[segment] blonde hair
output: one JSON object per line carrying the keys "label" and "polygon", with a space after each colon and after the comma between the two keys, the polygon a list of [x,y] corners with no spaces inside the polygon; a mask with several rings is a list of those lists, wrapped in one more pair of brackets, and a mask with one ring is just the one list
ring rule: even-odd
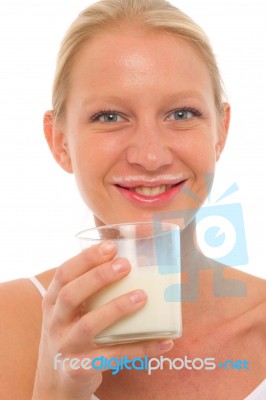
{"label": "blonde hair", "polygon": [[219,70],[208,38],[203,30],[189,17],[180,10],[164,0],[101,0],[87,8],[79,14],[68,30],[62,42],[58,56],[53,89],[52,103],[54,116],[56,120],[64,120],[65,114],[65,106],[70,83],[70,77],[71,63],[75,55],[83,43],[92,38],[100,31],[105,29],[111,25],[118,26],[126,22],[124,21],[136,22],[145,29],[169,32],[182,38],[195,47],[208,68],[213,87],[214,94],[214,98],[218,115],[222,115],[223,111],[223,101],[224,93],[223,86]]}

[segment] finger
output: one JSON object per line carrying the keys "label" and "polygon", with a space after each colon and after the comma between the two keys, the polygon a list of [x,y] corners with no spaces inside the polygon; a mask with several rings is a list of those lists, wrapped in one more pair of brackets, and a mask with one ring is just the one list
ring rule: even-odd
{"label": "finger", "polygon": [[108,361],[109,360],[117,359],[121,365],[121,360],[128,361],[126,360],[131,360],[138,358],[151,357],[155,357],[159,355],[167,352],[171,350],[174,345],[174,341],[170,339],[163,339],[159,340],[148,340],[125,344],[113,346],[106,346],[103,348],[95,350],[92,354],[94,359],[97,358],[104,357],[106,361],[105,366],[109,367],[103,369],[112,369],[112,367]]}
{"label": "finger", "polygon": [[63,287],[74,279],[85,273],[97,265],[102,264],[110,260],[115,256],[116,252],[116,248],[114,243],[110,241],[106,241],[98,245],[93,246],[83,251],[79,254],[66,262],[57,268],[53,279],[49,287],[45,296],[44,301],[46,304],[51,305],[55,304],[57,298],[60,291]]}
{"label": "finger", "polygon": [[116,322],[122,318],[136,312],[146,304],[147,300],[147,294],[142,290],[135,290],[118,297],[95,310],[93,310],[84,315],[70,330],[68,334],[68,338],[69,346],[73,346],[77,351],[81,351],[94,341],[95,336],[104,329]]}
{"label": "finger", "polygon": [[80,312],[81,307],[87,299],[101,289],[121,279],[129,273],[131,268],[127,259],[117,258],[112,261],[96,267],[75,279],[63,287],[59,293],[53,310],[55,323],[70,323]]}

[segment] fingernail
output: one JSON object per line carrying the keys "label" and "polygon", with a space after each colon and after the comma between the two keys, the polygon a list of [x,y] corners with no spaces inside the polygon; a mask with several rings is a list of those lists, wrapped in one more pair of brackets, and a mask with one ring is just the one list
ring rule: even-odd
{"label": "fingernail", "polygon": [[147,296],[145,292],[141,290],[137,290],[130,294],[130,298],[132,301],[132,302],[136,303],[141,302],[147,298]]}
{"label": "fingernail", "polygon": [[121,272],[125,271],[129,269],[129,265],[125,262],[127,261],[121,261],[123,260],[119,261],[117,260],[116,262],[112,264],[112,267],[115,272]]}
{"label": "fingernail", "polygon": [[159,343],[160,350],[167,351],[165,350],[169,350],[173,347],[173,343],[174,344],[172,340],[166,340],[168,341],[163,341]]}
{"label": "fingernail", "polygon": [[115,244],[111,241],[105,241],[107,242],[103,242],[100,246],[100,250],[103,255],[106,255],[114,251],[115,249]]}

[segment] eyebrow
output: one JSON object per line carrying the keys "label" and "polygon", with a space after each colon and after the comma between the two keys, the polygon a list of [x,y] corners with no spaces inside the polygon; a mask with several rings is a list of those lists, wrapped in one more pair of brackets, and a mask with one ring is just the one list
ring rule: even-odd
{"label": "eyebrow", "polygon": [[[164,97],[168,101],[175,101],[188,99],[192,99],[192,98],[204,101],[204,96],[201,92],[193,90],[186,90],[188,91],[184,91],[170,94]],[[117,102],[124,102],[125,100],[126,99],[122,96],[112,95],[102,95],[104,96],[89,97],[85,98],[82,102],[82,106],[85,106],[92,103],[96,101]]]}
{"label": "eyebrow", "polygon": [[188,91],[184,91],[176,93],[171,94],[168,96],[167,97],[168,100],[177,100],[190,99],[194,98],[204,101],[204,96],[200,91],[190,90],[186,90]]}

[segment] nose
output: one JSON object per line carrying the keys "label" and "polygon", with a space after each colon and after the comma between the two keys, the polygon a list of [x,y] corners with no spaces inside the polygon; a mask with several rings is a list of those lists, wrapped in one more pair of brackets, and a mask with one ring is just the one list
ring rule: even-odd
{"label": "nose", "polygon": [[135,131],[131,141],[127,149],[127,160],[130,164],[134,164],[139,167],[148,171],[154,171],[170,165],[173,160],[172,152],[166,142],[165,132],[163,130],[157,123],[152,123],[148,121],[147,123],[139,125]]}

